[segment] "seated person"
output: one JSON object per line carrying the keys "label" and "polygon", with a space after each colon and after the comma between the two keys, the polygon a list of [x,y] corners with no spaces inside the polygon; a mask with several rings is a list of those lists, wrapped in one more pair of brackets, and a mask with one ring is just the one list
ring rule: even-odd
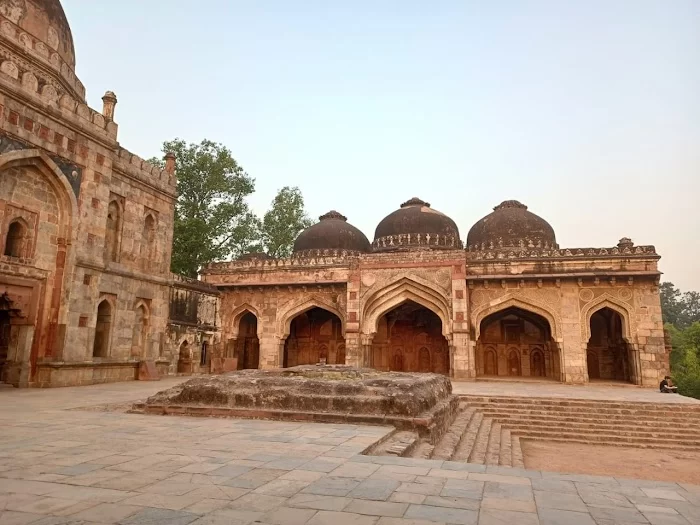
{"label": "seated person", "polygon": [[677,387],[672,385],[670,376],[666,375],[660,384],[660,392],[663,393],[676,393],[677,391]]}

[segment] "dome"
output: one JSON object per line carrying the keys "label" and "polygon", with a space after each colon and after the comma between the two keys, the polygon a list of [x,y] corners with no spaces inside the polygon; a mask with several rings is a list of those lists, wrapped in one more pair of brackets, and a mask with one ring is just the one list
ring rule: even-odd
{"label": "dome", "polygon": [[527,206],[515,200],[507,200],[495,207],[493,212],[481,219],[473,225],[468,234],[467,245],[469,250],[507,249],[522,248],[558,248],[556,241],[554,230],[548,222],[528,210]]}
{"label": "dome", "polygon": [[347,222],[347,218],[336,211],[331,211],[319,217],[319,222],[302,231],[295,241],[293,250],[294,254],[301,257],[322,255],[326,252],[338,250],[353,253],[365,253],[371,250],[370,244],[366,236],[358,229]]}
{"label": "dome", "polygon": [[66,15],[59,0],[0,0],[0,20],[2,28],[2,40],[8,40],[19,45],[22,50],[21,57],[9,59],[19,64],[24,60],[37,63],[39,69],[33,72],[39,77],[50,71],[51,83],[58,92],[67,92],[74,98],[84,102],[84,88],[75,75],[75,52],[72,34]]}
{"label": "dome", "polygon": [[0,14],[18,26],[22,30],[46,45],[51,49],[57,52],[64,61],[73,69],[75,68],[75,54],[72,33],[64,11],[59,0],[15,0],[0,3]]}
{"label": "dome", "polygon": [[400,208],[387,216],[380,222],[375,231],[373,246],[376,251],[388,251],[423,248],[440,249],[453,249],[462,248],[458,228],[454,221],[444,214],[431,208],[429,203],[415,197],[401,204]]}

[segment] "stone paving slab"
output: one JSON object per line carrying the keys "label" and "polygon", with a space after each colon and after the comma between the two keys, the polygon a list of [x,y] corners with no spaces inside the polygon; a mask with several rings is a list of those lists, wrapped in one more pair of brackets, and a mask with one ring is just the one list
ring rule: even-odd
{"label": "stone paving slab", "polygon": [[473,525],[551,525],[700,524],[700,485],[535,471],[412,458],[361,456],[367,445],[385,436],[392,428],[350,425],[136,415],[90,408],[107,403],[138,400],[177,381],[171,378],[160,383],[129,383],[49,390],[0,390],[0,525],[198,524],[271,525],[425,525],[446,524]]}

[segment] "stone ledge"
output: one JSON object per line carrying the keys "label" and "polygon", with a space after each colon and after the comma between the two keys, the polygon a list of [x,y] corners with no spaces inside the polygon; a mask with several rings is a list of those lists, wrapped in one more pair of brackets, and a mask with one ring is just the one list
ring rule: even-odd
{"label": "stone ledge", "polygon": [[99,361],[79,361],[73,362],[57,361],[40,362],[36,365],[40,368],[44,367],[57,369],[76,368],[138,368],[139,364],[138,360],[128,361],[103,360]]}

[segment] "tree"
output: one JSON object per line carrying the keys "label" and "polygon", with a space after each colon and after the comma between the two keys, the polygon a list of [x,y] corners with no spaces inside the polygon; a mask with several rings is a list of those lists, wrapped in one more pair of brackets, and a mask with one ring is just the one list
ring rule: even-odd
{"label": "tree", "polygon": [[[163,143],[163,153],[172,152],[176,158],[177,191],[178,195],[175,207],[173,249],[171,267],[173,272],[196,278],[201,267],[210,262],[227,259],[244,253],[259,237],[258,220],[250,210],[244,198],[254,192],[254,181],[233,158],[229,148],[205,139],[199,144],[187,144],[184,140],[176,139]],[[162,167],[163,161],[151,160]]]}
{"label": "tree", "polygon": [[289,257],[292,253],[294,241],[301,231],[314,223],[306,214],[304,208],[304,200],[299,188],[286,186],[281,189],[272,201],[270,210],[265,213],[261,225],[261,243],[266,253],[272,257],[279,258]]}
{"label": "tree", "polygon": [[664,322],[677,326],[678,321],[682,311],[681,300],[681,294],[680,290],[676,289],[673,283],[669,282],[663,282],[659,287],[662,315]]}
{"label": "tree", "polygon": [[684,329],[697,322],[700,322],[700,293],[693,291],[683,293],[679,290],[671,282],[665,282],[660,285],[660,294],[662,313],[663,319],[665,323],[669,323],[680,329]]}

